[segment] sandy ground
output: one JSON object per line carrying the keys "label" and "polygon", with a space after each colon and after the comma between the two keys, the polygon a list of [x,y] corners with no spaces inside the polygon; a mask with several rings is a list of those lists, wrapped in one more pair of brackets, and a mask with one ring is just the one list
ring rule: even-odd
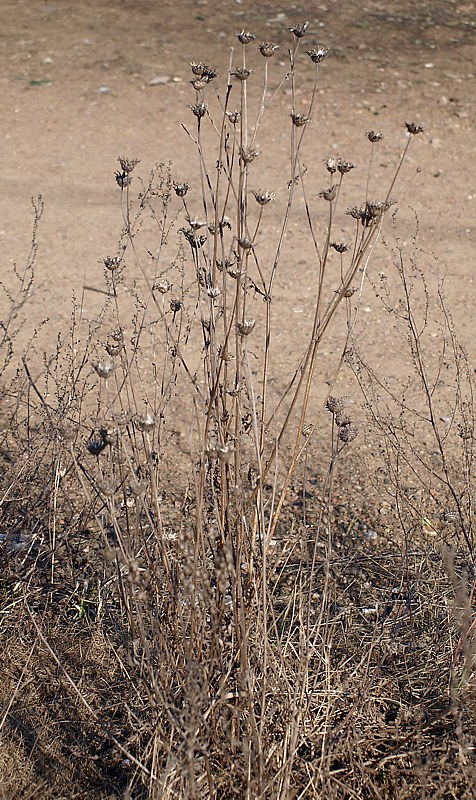
{"label": "sandy ground", "polygon": [[[335,155],[350,159],[361,169],[355,196],[349,194],[349,204],[361,202],[369,154],[365,132],[372,128],[385,134],[372,166],[371,183],[377,196],[387,187],[406,141],[405,120],[423,125],[426,131],[414,141],[394,192],[398,200],[398,234],[403,241],[413,240],[416,212],[419,222],[419,247],[437,256],[421,255],[420,265],[430,279],[446,274],[446,297],[472,361],[474,357],[473,329],[476,168],[473,157],[476,101],[476,4],[455,2],[336,2],[287,4],[246,0],[161,0],[65,0],[53,2],[1,0],[2,28],[0,43],[2,178],[0,225],[1,273],[9,284],[12,264],[23,265],[30,249],[32,217],[30,198],[42,194],[45,209],[38,236],[35,293],[28,306],[27,325],[18,340],[19,353],[35,328],[40,328],[35,349],[40,357],[69,329],[73,295],[81,306],[84,320],[92,320],[100,307],[104,273],[98,261],[115,251],[121,224],[120,193],[114,179],[119,154],[142,159],[136,173],[146,178],[155,162],[172,163],[172,178],[197,184],[196,152],[181,124],[191,125],[190,61],[204,61],[226,76],[230,47],[236,47],[235,30],[251,29],[260,40],[277,42],[281,47],[270,68],[275,82],[287,71],[288,25],[308,19],[307,47],[321,42],[332,51],[321,70],[318,96],[303,151],[317,222],[324,212],[317,193],[329,183],[322,159]],[[292,365],[297,339],[311,322],[315,267],[303,244],[304,208],[297,203],[274,295],[283,347],[274,369]],[[290,96],[286,88],[267,113],[258,143],[263,153],[252,184],[278,193],[261,246],[262,263],[272,258],[285,191],[289,129]],[[389,366],[389,356],[396,353],[391,315],[385,314],[370,285],[365,283],[357,335],[374,364]],[[304,55],[297,92],[305,112],[312,82],[312,65]],[[392,270],[390,256],[380,253],[372,275]],[[249,81],[250,101],[257,102],[261,88]],[[261,58],[255,46],[249,57],[251,66],[259,68]],[[390,370],[396,373],[407,368],[391,360]],[[342,219],[342,237],[350,219]],[[196,193],[196,213],[201,213]]]}

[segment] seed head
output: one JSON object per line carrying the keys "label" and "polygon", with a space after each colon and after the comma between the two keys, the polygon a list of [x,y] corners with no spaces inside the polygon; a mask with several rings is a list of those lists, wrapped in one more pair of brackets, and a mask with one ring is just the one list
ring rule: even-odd
{"label": "seed head", "polygon": [[272,57],[279,47],[279,45],[273,43],[265,42],[260,42],[258,48],[260,52],[263,57],[268,58]]}
{"label": "seed head", "polygon": [[102,435],[101,431],[98,433],[93,433],[88,441],[87,448],[90,453],[95,456],[99,456],[102,451],[106,448],[107,444]]}
{"label": "seed head", "polygon": [[306,438],[308,438],[312,433],[314,429],[314,425],[307,423],[305,423],[302,428],[302,435]]}
{"label": "seed head", "polygon": [[256,201],[259,205],[263,206],[274,200],[276,196],[275,193],[268,190],[258,192],[258,191],[252,189],[252,193],[254,196]]}
{"label": "seed head", "polygon": [[345,174],[349,172],[353,169],[355,165],[353,163],[339,158],[338,160],[337,158],[337,169],[341,175]]}
{"label": "seed head", "polygon": [[249,239],[245,237],[238,238],[238,243],[244,250],[248,250],[252,248],[253,246],[253,242]]}
{"label": "seed head", "polygon": [[241,32],[235,32],[236,35],[241,44],[245,45],[255,40],[256,36],[250,32],[246,32],[243,28]]}
{"label": "seed head", "polygon": [[206,72],[209,68],[205,65],[200,62],[190,62],[190,65],[192,72],[195,76],[202,77],[205,71]]}
{"label": "seed head", "polygon": [[211,68],[210,67],[205,65],[202,70],[202,78],[208,83],[218,76],[218,74],[215,69]]}
{"label": "seed head", "polygon": [[207,292],[208,296],[212,299],[216,299],[221,293],[221,289],[217,286],[210,286],[207,290]]}
{"label": "seed head", "polygon": [[338,427],[344,427],[350,425],[352,421],[350,415],[345,412],[341,409],[338,413],[335,414],[334,421]]}
{"label": "seed head", "polygon": [[330,174],[334,174],[337,170],[337,163],[338,163],[336,158],[331,157],[323,161],[326,166],[326,168]]}
{"label": "seed head", "polygon": [[129,174],[125,172],[121,172],[117,171],[115,174],[115,178],[118,185],[121,191],[131,185],[132,178]]}
{"label": "seed head", "polygon": [[155,416],[149,409],[143,414],[136,414],[134,419],[134,423],[138,430],[145,432],[150,432],[155,426],[157,421]]}
{"label": "seed head", "polygon": [[330,202],[334,200],[337,194],[338,185],[335,184],[328,188],[320,192],[319,191],[319,196],[326,200],[326,201]]}
{"label": "seed head", "polygon": [[193,104],[189,105],[189,107],[192,111],[195,116],[199,119],[203,117],[205,114],[207,110],[207,105],[203,102],[199,102],[201,103]]}
{"label": "seed head", "polygon": [[189,82],[193,87],[196,91],[202,91],[205,87],[207,83],[208,82],[202,78],[204,77],[197,77],[189,81]]}
{"label": "seed head", "polygon": [[326,405],[327,410],[333,414],[337,414],[342,412],[344,405],[342,398],[336,398],[330,395],[327,400]]}
{"label": "seed head", "polygon": [[117,160],[120,164],[123,172],[128,174],[131,173],[137,164],[140,163],[140,159],[130,159],[121,155]]}
{"label": "seed head", "polygon": [[358,429],[356,426],[348,425],[345,426],[340,428],[339,433],[339,439],[344,443],[349,443],[357,437]]}
{"label": "seed head", "polygon": [[216,260],[216,265],[218,270],[221,271],[225,270],[227,272],[233,267],[235,262],[229,258],[225,258],[224,261],[223,261],[219,259]]}
{"label": "seed head", "polygon": [[121,265],[122,261],[121,257],[107,257],[102,260],[106,269],[112,272],[116,271]]}
{"label": "seed head", "polygon": [[311,49],[306,52],[310,57],[314,64],[318,64],[324,60],[328,56],[329,50],[323,46],[319,46],[315,49]]}
{"label": "seed head", "polygon": [[226,112],[226,115],[232,125],[236,125],[239,121],[241,117],[241,113],[237,110],[234,111]]}
{"label": "seed head", "polygon": [[112,341],[108,341],[105,345],[106,353],[112,358],[116,357],[120,354],[124,347],[123,343]]}
{"label": "seed head", "polygon": [[409,122],[405,122],[406,129],[409,134],[414,135],[418,134],[424,131],[424,128],[420,125],[418,125],[413,122],[407,123]]}
{"label": "seed head", "polygon": [[300,24],[294,24],[287,29],[298,39],[303,38],[306,32],[309,25],[308,20]]}
{"label": "seed head", "polygon": [[349,250],[351,246],[350,244],[344,243],[339,243],[333,242],[331,243],[330,244],[330,248],[331,247],[339,253],[341,254]]}
{"label": "seed head", "polygon": [[254,71],[246,68],[236,68],[235,71],[230,74],[238,79],[238,80],[243,81],[247,80],[252,73]]}
{"label": "seed head", "polygon": [[184,197],[187,193],[190,187],[188,183],[187,182],[179,183],[174,182],[173,184],[176,195],[180,197]]}
{"label": "seed head", "polygon": [[94,369],[100,378],[107,380],[110,376],[116,369],[116,365],[113,360],[109,359],[105,359],[94,363],[93,366]]}
{"label": "seed head", "polygon": [[204,235],[197,236],[192,228],[179,228],[180,232],[182,232],[192,248],[197,249],[201,248],[208,238]]}
{"label": "seed head", "polygon": [[371,143],[375,143],[383,139],[383,134],[379,132],[376,132],[372,130],[366,132],[367,137]]}
{"label": "seed head", "polygon": [[236,330],[239,336],[243,336],[243,337],[247,336],[251,333],[255,326],[256,322],[254,319],[245,319],[243,323],[237,322],[236,325]]}
{"label": "seed head", "polygon": [[295,112],[291,113],[291,117],[293,124],[297,127],[301,127],[305,125],[309,122],[310,122],[310,117],[307,116],[301,113],[293,113]]}
{"label": "seed head", "polygon": [[247,146],[245,147],[240,147],[239,153],[242,160],[244,164],[248,164],[255,160],[261,153],[255,147],[251,146]]}
{"label": "seed head", "polygon": [[158,291],[162,294],[165,294],[172,289],[172,285],[166,278],[162,278],[154,283],[152,289]]}

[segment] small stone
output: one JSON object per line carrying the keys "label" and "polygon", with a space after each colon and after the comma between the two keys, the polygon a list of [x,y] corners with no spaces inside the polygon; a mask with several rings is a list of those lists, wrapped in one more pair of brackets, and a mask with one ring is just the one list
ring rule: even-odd
{"label": "small stone", "polygon": [[172,76],[159,74],[148,81],[148,86],[164,85],[173,81]]}

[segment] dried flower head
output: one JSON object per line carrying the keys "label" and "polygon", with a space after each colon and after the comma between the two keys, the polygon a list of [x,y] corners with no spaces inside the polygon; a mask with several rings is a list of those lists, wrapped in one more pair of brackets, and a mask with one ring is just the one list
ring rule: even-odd
{"label": "dried flower head", "polygon": [[334,200],[337,194],[338,184],[335,184],[327,189],[320,191],[318,195],[327,201],[330,202]]}
{"label": "dried flower head", "polygon": [[332,242],[331,241],[330,246],[331,247],[339,253],[341,254],[349,250],[351,246],[350,244],[344,243],[340,243]]}
{"label": "dried flower head", "polygon": [[251,190],[254,196],[256,201],[259,205],[263,206],[274,200],[276,196],[275,193],[268,190],[262,191]]}
{"label": "dried flower head", "polygon": [[305,423],[302,427],[302,435],[306,438],[308,438],[312,434],[314,429],[314,425],[309,423]]}
{"label": "dried flower head", "polygon": [[355,219],[360,220],[363,226],[366,227],[376,224],[381,220],[384,214],[395,202],[394,200],[390,200],[386,201],[368,201],[362,208],[354,207],[347,209],[346,213]]}
{"label": "dried flower head", "polygon": [[300,24],[294,24],[287,29],[298,39],[303,38],[306,32],[309,25],[308,20]]}
{"label": "dried flower head", "polygon": [[112,272],[118,270],[122,263],[122,257],[107,257],[103,259],[104,267],[108,270]]}
{"label": "dried flower head", "polygon": [[93,433],[90,438],[87,444],[87,448],[90,453],[95,456],[99,456],[102,451],[107,447],[107,443],[104,439],[101,432],[97,433]]}
{"label": "dried flower head", "polygon": [[189,105],[189,107],[197,118],[200,119],[206,114],[207,109],[207,105],[203,102],[199,102],[199,103]]}
{"label": "dried flower head", "polygon": [[206,86],[208,81],[204,80],[203,77],[195,77],[195,78],[189,81],[189,82],[195,90],[199,92],[203,90]]}
{"label": "dried flower head", "polygon": [[208,296],[212,299],[215,299],[219,297],[221,293],[221,289],[217,286],[211,286],[207,288],[207,292]]}
{"label": "dried flower head", "polygon": [[230,74],[238,79],[238,80],[243,81],[247,80],[249,76],[253,73],[253,70],[252,70],[245,68],[236,68],[234,72]]}
{"label": "dried flower head", "polygon": [[204,65],[202,69],[202,79],[206,80],[207,84],[208,83],[218,76],[218,74],[216,70],[206,65]]}
{"label": "dried flower head", "polygon": [[254,319],[246,319],[242,322],[244,323],[236,322],[236,330],[239,336],[247,336],[251,333],[255,326],[256,322]]}
{"label": "dried flower head", "polygon": [[279,45],[273,43],[267,42],[260,42],[258,48],[260,52],[263,57],[268,58],[272,57],[279,48]]}
{"label": "dried flower head", "polygon": [[205,235],[201,235],[197,236],[192,228],[179,228],[180,232],[182,232],[192,248],[197,249],[201,248],[207,240],[207,238]]}
{"label": "dried flower head", "polygon": [[236,35],[241,44],[245,45],[255,40],[256,36],[250,32],[246,32],[243,28],[241,32],[235,32]]}
{"label": "dried flower head", "polygon": [[332,414],[336,414],[341,413],[344,407],[344,403],[342,398],[335,398],[334,396],[330,395],[327,400],[326,405],[327,410],[331,412]]}
{"label": "dried flower head", "polygon": [[232,125],[236,125],[239,121],[241,117],[241,115],[240,111],[236,110],[234,111],[230,111],[226,112],[226,117],[227,115],[228,119]]}
{"label": "dried flower head", "polygon": [[409,134],[414,135],[418,134],[424,131],[424,128],[420,125],[418,125],[413,122],[407,123],[409,122],[405,122],[406,129]]}
{"label": "dried flower head", "polygon": [[110,338],[117,342],[123,343],[124,339],[124,328],[117,326],[110,334]]}
{"label": "dried flower head", "polygon": [[327,171],[331,174],[334,174],[337,170],[337,160],[335,157],[331,157],[324,160],[324,163],[326,166]]}
{"label": "dried flower head", "polygon": [[172,285],[165,277],[154,282],[152,289],[158,291],[162,294],[166,294],[168,292],[172,289]]}
{"label": "dried flower head", "polygon": [[253,246],[253,242],[249,239],[245,237],[242,237],[237,239],[238,243],[242,249],[246,250],[250,250]]}
{"label": "dried flower head", "polygon": [[92,366],[100,378],[107,380],[110,376],[116,369],[116,365],[113,360],[109,359],[105,359],[94,363]]}
{"label": "dried flower head", "polygon": [[334,419],[335,423],[338,427],[342,427],[347,426],[351,424],[352,420],[349,414],[342,409],[336,413]]}
{"label": "dried flower head", "polygon": [[190,62],[190,65],[192,72],[195,76],[202,77],[204,73],[205,72],[209,69],[208,66],[200,62]]}
{"label": "dried flower head", "polygon": [[345,426],[340,428],[339,433],[339,438],[342,442],[347,444],[354,440],[358,434],[358,427],[350,425]]}
{"label": "dried flower head", "polygon": [[319,46],[315,49],[311,49],[306,52],[310,57],[314,64],[318,64],[322,62],[327,56],[329,52],[329,50],[323,46]]}
{"label": "dried flower head", "polygon": [[240,147],[239,153],[242,160],[244,164],[250,163],[256,159],[260,154],[260,150],[259,152],[255,147],[251,146],[244,147]]}
{"label": "dried flower head", "polygon": [[119,342],[112,341],[108,341],[105,345],[105,349],[107,353],[111,358],[115,358],[120,354],[124,347],[123,343]]}
{"label": "dried flower head", "polygon": [[190,187],[188,183],[187,182],[179,183],[174,182],[173,184],[174,190],[177,196],[182,197],[184,197],[187,193]]}
{"label": "dried flower head", "polygon": [[375,143],[380,141],[384,138],[382,133],[371,130],[368,130],[366,134],[368,139],[371,143]]}
{"label": "dried flower head", "polygon": [[228,259],[230,258],[225,258],[224,261],[223,261],[219,259],[216,260],[216,265],[218,270],[221,271],[225,270],[227,272],[233,267],[235,263],[234,260]]}
{"label": "dried flower head", "polygon": [[291,118],[293,123],[296,127],[301,127],[305,125],[309,122],[310,122],[310,117],[306,116],[305,114],[292,112],[291,114]]}
{"label": "dried flower head", "polygon": [[130,185],[132,181],[132,177],[126,172],[121,172],[117,171],[115,174],[115,179],[119,187],[122,191]]}
{"label": "dried flower head", "polygon": [[339,158],[338,160],[337,158],[337,169],[341,175],[345,174],[349,172],[353,169],[355,165],[353,163]]}
{"label": "dried flower head", "polygon": [[149,409],[143,414],[136,414],[134,419],[134,423],[138,430],[145,432],[150,432],[156,425],[157,421],[155,416]]}
{"label": "dried flower head", "polygon": [[140,159],[130,159],[121,155],[117,160],[120,164],[122,171],[123,172],[128,174],[131,173],[137,164],[140,163]]}

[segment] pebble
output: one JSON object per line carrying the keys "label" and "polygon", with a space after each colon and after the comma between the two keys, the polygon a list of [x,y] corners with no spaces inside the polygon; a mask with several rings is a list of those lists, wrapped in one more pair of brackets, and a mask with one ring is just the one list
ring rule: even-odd
{"label": "pebble", "polygon": [[148,81],[148,85],[150,86],[163,85],[172,82],[173,78],[169,75],[158,75]]}

